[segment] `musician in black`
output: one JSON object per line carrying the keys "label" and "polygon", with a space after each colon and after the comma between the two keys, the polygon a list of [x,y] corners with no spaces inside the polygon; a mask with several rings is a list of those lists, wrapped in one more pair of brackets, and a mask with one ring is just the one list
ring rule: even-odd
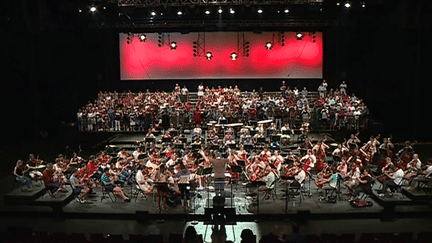
{"label": "musician in black", "polygon": [[[181,170],[176,174],[176,178],[178,178],[178,184],[181,195],[182,208],[186,210],[186,205],[189,210],[190,208],[190,196],[189,192],[188,187],[190,183],[190,177],[191,173],[189,169],[182,163],[180,165]],[[186,204],[187,201],[187,206]]]}

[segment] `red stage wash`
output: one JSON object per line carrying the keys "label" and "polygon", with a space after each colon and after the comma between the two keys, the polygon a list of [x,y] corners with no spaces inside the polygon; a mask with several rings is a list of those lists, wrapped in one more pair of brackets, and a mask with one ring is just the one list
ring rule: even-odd
{"label": "red stage wash", "polygon": [[314,44],[306,31],[302,41],[296,39],[296,32],[285,32],[285,47],[274,42],[272,50],[266,50],[265,44],[273,39],[273,32],[258,34],[250,32],[245,32],[245,39],[250,42],[250,57],[239,56],[236,61],[231,60],[230,56],[232,52],[237,52],[237,32],[207,32],[206,37],[206,52],[212,52],[213,56],[212,60],[206,60],[205,55],[201,57],[193,57],[193,41],[197,41],[197,32],[183,35],[179,33],[171,33],[171,41],[177,42],[177,49],[173,50],[167,45],[158,48],[158,33],[148,33],[146,42],[139,42],[139,34],[135,35],[131,44],[127,44],[127,35],[121,33],[119,37],[120,50],[121,80],[171,79],[221,79],[276,78],[322,78],[323,55],[322,32],[316,32],[316,40]]}

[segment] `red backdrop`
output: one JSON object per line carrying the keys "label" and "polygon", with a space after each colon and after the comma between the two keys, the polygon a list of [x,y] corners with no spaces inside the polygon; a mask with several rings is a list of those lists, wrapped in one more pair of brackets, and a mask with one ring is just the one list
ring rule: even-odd
{"label": "red backdrop", "polygon": [[252,78],[322,78],[323,53],[322,46],[322,32],[316,32],[316,40],[315,44],[308,32],[303,32],[304,36],[300,42],[296,38],[296,32],[285,32],[285,46],[275,43],[272,50],[266,50],[265,43],[273,41],[273,32],[266,32],[259,34],[245,32],[245,39],[250,42],[250,57],[240,57],[235,61],[230,60],[230,54],[237,51],[237,32],[207,32],[206,37],[206,51],[212,52],[213,60],[208,60],[204,57],[193,57],[193,41],[197,40],[198,33],[181,34],[177,33],[170,33],[170,39],[178,44],[176,51],[167,46],[158,47],[158,33],[146,34],[147,38],[146,42],[140,42],[138,33],[134,35],[132,43],[127,45],[127,35],[122,33],[119,35],[121,75],[121,80],[166,79],[216,79],[239,78],[243,79]]}

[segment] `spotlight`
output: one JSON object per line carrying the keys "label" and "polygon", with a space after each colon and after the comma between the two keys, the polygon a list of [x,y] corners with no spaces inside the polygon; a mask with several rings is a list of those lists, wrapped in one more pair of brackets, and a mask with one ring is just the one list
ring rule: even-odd
{"label": "spotlight", "polygon": [[361,4],[362,8],[365,8],[366,7],[365,2],[362,2],[362,6]]}
{"label": "spotlight", "polygon": [[260,15],[261,13],[262,15],[263,11],[262,9],[258,9],[257,11]]}
{"label": "spotlight", "polygon": [[220,8],[219,10],[218,10],[219,15],[220,14],[224,11]]}
{"label": "spotlight", "polygon": [[267,42],[265,46],[267,50],[271,50],[272,48],[272,43],[271,42]]}
{"label": "spotlight", "polygon": [[338,2],[335,4],[338,6],[341,4]]}
{"label": "spotlight", "polygon": [[285,13],[289,13],[289,9],[285,9],[284,11]]}
{"label": "spotlight", "polygon": [[95,12],[97,10],[96,7],[95,8],[94,6],[90,8],[91,13],[92,12]]}
{"label": "spotlight", "polygon": [[81,9],[78,10],[81,14],[82,10]]}
{"label": "spotlight", "polygon": [[350,8],[351,7],[350,3],[347,2],[344,6],[347,8]]}
{"label": "spotlight", "polygon": [[211,11],[207,10],[205,12],[206,15],[209,15],[211,13],[209,12]]}
{"label": "spotlight", "polygon": [[211,52],[207,52],[206,54],[206,58],[207,60],[211,60],[213,56]]}
{"label": "spotlight", "polygon": [[104,5],[103,9],[106,10],[106,7]]}
{"label": "spotlight", "polygon": [[236,52],[232,52],[234,53],[231,53],[230,57],[232,58],[230,59],[234,61],[237,60],[237,56],[238,57]]}
{"label": "spotlight", "polygon": [[232,8],[230,8],[230,13],[233,14],[235,13],[235,10]]}
{"label": "spotlight", "polygon": [[155,16],[157,14],[155,13],[157,12],[153,11],[151,13],[152,16]]}
{"label": "spotlight", "polygon": [[170,44],[171,50],[176,50],[177,46],[176,42],[171,42]]}
{"label": "spotlight", "polygon": [[298,32],[296,36],[297,40],[302,40],[303,36],[301,32]]}
{"label": "spotlight", "polygon": [[181,10],[180,9],[177,13],[179,16],[183,14]]}
{"label": "spotlight", "polygon": [[140,36],[140,40],[141,42],[145,42],[146,40],[146,35],[145,34],[141,34]]}

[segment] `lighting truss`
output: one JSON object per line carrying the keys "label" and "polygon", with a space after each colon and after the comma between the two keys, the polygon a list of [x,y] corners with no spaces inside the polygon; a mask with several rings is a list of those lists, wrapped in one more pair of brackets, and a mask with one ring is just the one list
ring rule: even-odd
{"label": "lighting truss", "polygon": [[244,32],[237,32],[237,56],[249,57],[249,42],[245,39],[245,35]]}
{"label": "lighting truss", "polygon": [[166,46],[170,46],[171,42],[170,37],[170,33],[159,33],[158,40],[158,46],[161,47]]}
{"label": "lighting truss", "polygon": [[166,6],[187,6],[191,5],[195,6],[199,5],[201,6],[224,5],[266,5],[289,4],[312,4],[310,5],[322,4],[323,0],[118,0],[118,6],[123,7],[143,7]]}
{"label": "lighting truss", "polygon": [[197,51],[194,53],[196,57],[204,57],[206,56],[205,39],[205,32],[198,32],[198,37],[196,42],[194,42],[194,46],[196,46],[197,47],[193,49]]}
{"label": "lighting truss", "polygon": [[88,26],[91,28],[106,28],[129,29],[147,29],[145,30],[153,29],[156,31],[160,29],[196,28],[201,28],[201,29],[218,27],[219,28],[223,28],[235,26],[237,28],[252,28],[271,27],[278,28],[301,27],[305,28],[310,27],[323,27],[336,26],[338,25],[337,21],[330,19],[317,19],[313,20],[309,19],[283,19],[279,20],[204,20],[164,20],[142,21],[117,21],[101,23],[92,23]]}

